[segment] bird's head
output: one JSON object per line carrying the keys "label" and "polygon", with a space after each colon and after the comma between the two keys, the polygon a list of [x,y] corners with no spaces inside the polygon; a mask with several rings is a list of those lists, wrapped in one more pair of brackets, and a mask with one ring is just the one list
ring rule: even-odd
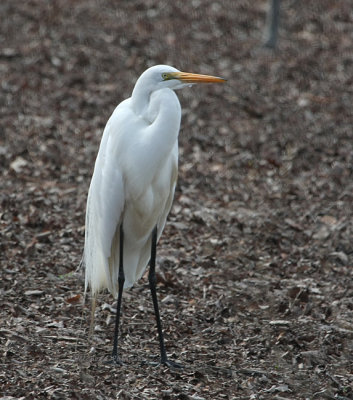
{"label": "bird's head", "polygon": [[146,86],[148,85],[155,90],[165,88],[169,88],[173,90],[182,88],[186,86],[190,86],[197,83],[210,83],[225,82],[225,79],[213,76],[197,74],[193,73],[182,72],[175,68],[167,65],[156,65],[146,70],[140,77],[138,81],[144,82]]}

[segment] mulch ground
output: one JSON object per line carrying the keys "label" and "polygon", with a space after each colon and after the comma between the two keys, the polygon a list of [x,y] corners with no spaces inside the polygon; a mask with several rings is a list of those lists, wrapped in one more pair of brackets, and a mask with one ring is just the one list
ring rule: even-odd
{"label": "mulch ground", "polygon": [[[262,47],[268,1],[184,1],[33,0],[2,0],[0,4],[0,164],[1,168],[0,217],[0,317],[0,399],[353,399],[353,90],[352,13],[350,0],[312,2],[283,0],[278,48],[274,51]],[[106,364],[111,352],[115,301],[107,292],[99,296],[93,337],[89,339],[90,303],[83,300],[83,270],[77,269],[82,255],[86,196],[103,128],[115,106],[130,94],[136,79],[149,65],[167,63],[181,70],[224,76],[227,84],[196,87],[178,92],[183,107],[179,177],[174,204],[158,249],[158,293],[169,355],[186,366],[180,371],[144,363],[158,360],[158,340],[146,277],[124,294],[121,336],[122,368]]]}

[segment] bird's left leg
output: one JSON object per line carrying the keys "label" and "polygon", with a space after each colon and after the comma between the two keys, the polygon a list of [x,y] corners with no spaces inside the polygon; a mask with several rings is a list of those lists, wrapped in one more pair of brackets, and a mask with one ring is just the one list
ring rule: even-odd
{"label": "bird's left leg", "polygon": [[173,368],[181,368],[183,367],[179,364],[169,360],[166,353],[163,333],[158,304],[156,290],[156,276],[155,272],[156,258],[157,232],[157,225],[153,230],[152,234],[151,247],[151,254],[149,276],[149,281],[152,298],[156,319],[159,338],[161,358],[161,364],[163,364]]}
{"label": "bird's left leg", "polygon": [[123,251],[124,237],[123,226],[122,221],[120,227],[119,254],[119,261],[118,284],[119,289],[118,293],[118,297],[116,315],[115,326],[114,339],[112,356],[113,362],[118,365],[123,364],[118,355],[118,336],[120,317],[123,290],[125,279],[123,263]]}

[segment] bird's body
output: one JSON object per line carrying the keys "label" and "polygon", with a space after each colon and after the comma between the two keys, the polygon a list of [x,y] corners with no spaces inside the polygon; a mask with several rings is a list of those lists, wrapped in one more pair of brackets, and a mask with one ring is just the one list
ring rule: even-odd
{"label": "bird's body", "polygon": [[[119,295],[121,303],[121,293],[123,288],[132,286],[142,275],[151,257],[151,252],[162,232],[171,207],[177,178],[178,158],[178,138],[181,116],[181,107],[174,90],[199,81],[211,82],[222,81],[221,79],[207,76],[183,73],[174,68],[164,65],[151,67],[143,73],[136,83],[131,97],[119,104],[108,121],[103,134],[88,194],[86,214],[86,227],[84,257],[86,275],[85,288],[90,287],[93,296],[106,287],[115,296]],[[114,345],[113,357],[117,358],[116,343]],[[118,308],[120,314],[120,304],[118,300]]]}
{"label": "bird's body", "polygon": [[[172,203],[177,176],[178,154],[178,145],[177,141],[180,124],[180,104],[174,92],[168,88],[152,93],[150,106],[144,114],[137,114],[133,108],[131,98],[124,101],[117,107],[110,118],[104,131],[88,195],[86,219],[86,239],[85,248],[86,286],[90,285],[93,294],[107,287],[113,295],[117,295],[117,277],[119,266],[119,225],[123,221],[124,231],[124,269],[126,281],[124,287],[131,287],[142,275],[149,261],[151,234],[154,226],[158,225],[158,239],[161,234]],[[167,102],[159,104],[165,98],[172,98],[175,105],[175,109],[165,110],[169,128],[162,131],[154,127],[161,122],[156,116],[159,107],[167,106]]]}

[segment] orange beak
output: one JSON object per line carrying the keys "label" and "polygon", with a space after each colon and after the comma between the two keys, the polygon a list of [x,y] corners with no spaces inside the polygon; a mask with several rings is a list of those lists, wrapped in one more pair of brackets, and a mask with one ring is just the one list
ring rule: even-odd
{"label": "orange beak", "polygon": [[226,81],[225,79],[218,77],[207,75],[183,72],[174,72],[176,73],[171,73],[169,74],[171,79],[177,79],[183,82],[188,83],[222,83]]}

